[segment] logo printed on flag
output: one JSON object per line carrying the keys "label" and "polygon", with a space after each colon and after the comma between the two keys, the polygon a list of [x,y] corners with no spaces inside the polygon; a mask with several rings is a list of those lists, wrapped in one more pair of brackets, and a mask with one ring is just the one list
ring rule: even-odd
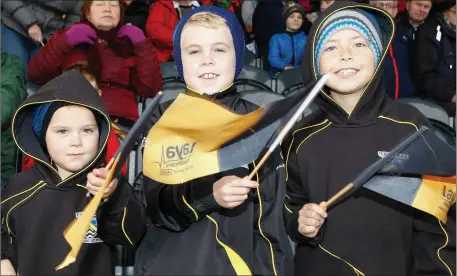
{"label": "logo printed on flag", "polygon": [[150,163],[155,163],[159,165],[160,169],[160,175],[166,176],[170,176],[180,172],[184,172],[193,168],[193,166],[189,163],[195,148],[197,141],[192,143],[176,144],[177,145],[166,146],[162,145],[162,153],[160,157],[160,161],[153,161]]}

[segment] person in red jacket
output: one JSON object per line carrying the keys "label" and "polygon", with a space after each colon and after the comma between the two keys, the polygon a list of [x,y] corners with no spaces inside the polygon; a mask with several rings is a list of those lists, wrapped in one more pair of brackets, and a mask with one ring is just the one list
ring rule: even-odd
{"label": "person in red jacket", "polygon": [[57,31],[48,41],[38,54],[31,60],[28,70],[29,81],[41,85],[56,77],[75,63],[87,63],[89,72],[94,75],[100,84],[100,88],[103,92],[102,99],[113,121],[117,119],[120,124],[129,127],[137,120],[139,115],[136,99],[136,95],[147,97],[153,97],[162,87],[162,78],[156,55],[155,49],[151,42],[138,27],[131,25],[123,25],[125,5],[123,1],[101,1],[87,0],[81,7],[80,22],[65,30]]}
{"label": "person in red jacket", "polygon": [[157,0],[153,5],[152,3],[147,22],[145,27],[147,36],[152,40],[152,42],[157,49],[157,55],[159,63],[163,63],[173,59],[172,53],[173,51],[173,32],[179,20],[186,12],[200,6],[197,1],[185,0],[170,1],[168,0]]}

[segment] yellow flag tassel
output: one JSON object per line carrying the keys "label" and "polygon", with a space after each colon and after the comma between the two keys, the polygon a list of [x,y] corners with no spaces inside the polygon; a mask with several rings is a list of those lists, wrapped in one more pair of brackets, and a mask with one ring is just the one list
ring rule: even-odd
{"label": "yellow flag tassel", "polygon": [[82,214],[79,218],[75,218],[64,231],[63,234],[66,240],[72,248],[68,255],[65,258],[62,263],[57,266],[54,270],[59,270],[75,262],[80,249],[83,243],[83,240],[89,227],[93,217],[95,214],[99,206],[106,188],[108,187],[113,178],[114,174],[114,170],[120,158],[120,154],[119,154],[113,164],[113,161],[110,162],[107,167],[109,170],[108,174],[101,188],[94,197],[84,209]]}

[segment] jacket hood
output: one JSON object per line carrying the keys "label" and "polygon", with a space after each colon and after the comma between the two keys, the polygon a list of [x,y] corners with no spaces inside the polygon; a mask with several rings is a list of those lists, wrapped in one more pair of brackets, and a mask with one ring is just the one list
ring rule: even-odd
{"label": "jacket hood", "polygon": [[[44,175],[47,180],[61,182],[59,185],[82,174],[95,165],[104,161],[105,150],[111,128],[109,116],[101,99],[94,87],[76,70],[71,70],[50,81],[39,89],[36,94],[34,94],[25,100],[18,108],[13,116],[12,123],[14,141],[20,150],[34,159],[38,168]],[[51,159],[35,134],[33,128],[34,113],[36,108],[40,105],[51,102],[65,102],[70,104],[83,106],[90,109],[101,118],[98,123],[100,136],[98,150],[96,157],[85,168],[69,177],[65,181],[61,181],[56,168],[51,163]]]}
{"label": "jacket hood", "polygon": [[308,41],[305,47],[302,64],[303,76],[305,84],[310,83],[318,78],[314,64],[314,54],[316,50],[316,37],[323,22],[331,15],[339,11],[347,9],[360,9],[373,15],[376,19],[379,25],[381,42],[383,46],[383,51],[381,54],[381,59],[372,78],[367,86],[353,111],[349,114],[331,97],[327,87],[323,89],[315,101],[321,110],[326,113],[330,121],[336,124],[351,125],[357,125],[370,123],[390,107],[391,102],[385,94],[385,86],[383,78],[383,67],[385,56],[388,51],[395,32],[395,22],[385,11],[369,5],[360,3],[341,1],[337,1],[326,10],[319,16],[313,24],[308,37]]}

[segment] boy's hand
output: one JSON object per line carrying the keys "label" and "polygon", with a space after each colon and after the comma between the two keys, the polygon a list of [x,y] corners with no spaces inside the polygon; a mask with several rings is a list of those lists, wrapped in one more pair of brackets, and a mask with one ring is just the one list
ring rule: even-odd
{"label": "boy's hand", "polygon": [[[95,196],[102,186],[104,181],[106,178],[108,174],[108,170],[105,168],[101,168],[99,169],[95,169],[90,173],[87,175],[87,179],[86,188],[88,189],[89,193]],[[116,190],[118,183],[118,179],[114,178],[106,189],[103,196],[103,200],[109,198],[112,193]]]}
{"label": "boy's hand", "polygon": [[226,176],[214,183],[213,188],[213,194],[216,201],[221,207],[232,209],[240,205],[248,198],[248,194],[252,188],[256,188],[260,185],[257,182],[244,179],[234,176]]}
{"label": "boy's hand", "polygon": [[308,238],[314,238],[317,234],[320,228],[323,224],[327,216],[326,210],[325,206],[326,202],[322,202],[318,205],[313,203],[306,204],[299,212],[298,223],[298,230],[300,234]]}
{"label": "boy's hand", "polygon": [[289,70],[295,68],[292,66],[285,66],[284,69],[284,71]]}

